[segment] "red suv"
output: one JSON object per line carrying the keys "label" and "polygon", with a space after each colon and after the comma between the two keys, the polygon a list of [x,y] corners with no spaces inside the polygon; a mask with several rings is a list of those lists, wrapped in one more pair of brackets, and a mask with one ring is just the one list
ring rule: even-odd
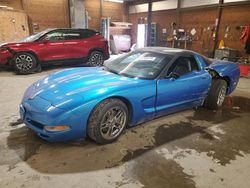
{"label": "red suv", "polygon": [[41,65],[52,63],[63,64],[69,62],[73,62],[86,63],[92,66],[102,66],[104,61],[109,58],[109,53],[108,44],[106,40],[97,32],[92,30],[86,29],[49,29],[28,37],[19,42],[11,43],[4,44],[0,46],[0,64],[13,66],[17,73],[31,73],[41,69]]}

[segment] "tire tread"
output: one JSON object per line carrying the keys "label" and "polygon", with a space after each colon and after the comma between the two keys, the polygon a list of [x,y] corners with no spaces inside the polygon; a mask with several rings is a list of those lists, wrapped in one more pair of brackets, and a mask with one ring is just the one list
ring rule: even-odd
{"label": "tire tread", "polygon": [[209,109],[213,110],[217,110],[219,108],[217,104],[217,100],[220,90],[223,85],[227,85],[226,81],[221,79],[214,79],[212,82],[212,84],[204,103],[204,106]]}
{"label": "tire tread", "polygon": [[[99,133],[99,127],[97,126],[100,121],[101,121],[102,115],[104,112],[106,106],[107,108],[107,105],[116,104],[117,104],[121,105],[127,109],[127,107],[121,100],[113,98],[109,98],[111,99],[107,99],[98,104],[91,113],[88,121],[87,132],[88,136],[92,139],[97,143],[100,144],[104,144],[112,142],[114,140],[107,140],[103,139]],[[128,116],[128,113],[127,114]]]}

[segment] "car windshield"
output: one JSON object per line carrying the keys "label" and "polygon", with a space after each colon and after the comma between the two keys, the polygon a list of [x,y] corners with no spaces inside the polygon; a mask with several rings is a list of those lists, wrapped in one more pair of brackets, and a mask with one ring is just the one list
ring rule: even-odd
{"label": "car windshield", "polygon": [[144,79],[155,79],[160,73],[165,66],[166,64],[170,62],[173,56],[165,54],[158,53],[152,52],[144,52],[141,51],[137,52],[133,52],[129,54],[106,63],[103,65],[111,72],[121,75],[129,77],[136,77]]}
{"label": "car windshield", "polygon": [[45,34],[51,31],[53,29],[48,29],[40,32],[27,37],[21,40],[20,42],[33,42],[37,40]]}

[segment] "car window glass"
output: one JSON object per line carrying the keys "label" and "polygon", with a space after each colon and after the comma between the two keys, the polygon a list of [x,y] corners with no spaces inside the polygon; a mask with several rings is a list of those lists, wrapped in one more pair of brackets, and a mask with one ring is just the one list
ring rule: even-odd
{"label": "car window glass", "polygon": [[88,30],[84,30],[80,32],[80,35],[82,36],[80,36],[82,39],[90,37],[96,35],[96,32]]}
{"label": "car window glass", "polygon": [[135,77],[147,79],[152,79],[156,78],[165,66],[171,61],[172,57],[172,56],[164,54],[152,52],[134,52],[136,53],[131,53],[127,55],[109,62],[105,63],[105,65],[110,71],[115,72],[118,74],[123,75],[129,77]]}
{"label": "car window glass", "polygon": [[78,40],[82,37],[81,36],[80,32],[76,32],[72,31],[73,32],[65,32],[63,35],[65,40]]}
{"label": "car window glass", "polygon": [[173,72],[179,75],[180,76],[182,76],[189,73],[193,71],[198,71],[199,69],[199,67],[194,57],[192,56],[188,57],[181,57],[176,60],[170,68],[167,74],[168,75],[170,75],[171,72]]}
{"label": "car window glass", "polygon": [[192,56],[193,57],[189,57],[190,64],[191,70],[192,71],[198,71],[199,69],[199,67],[194,57]]}
{"label": "car window glass", "polygon": [[120,62],[121,66],[123,63],[124,65],[129,63],[139,58],[142,54],[143,53],[134,53],[136,54],[131,54],[133,55],[129,56],[121,61]]}
{"label": "car window glass", "polygon": [[44,37],[50,41],[57,41],[64,40],[65,39],[64,34],[63,32],[57,31],[58,32],[49,33]]}
{"label": "car window glass", "polygon": [[190,72],[189,62],[187,58],[183,57],[179,57],[181,58],[178,58],[170,68],[168,72],[168,76],[171,72],[173,72],[179,75],[180,76],[184,75]]}
{"label": "car window glass", "polygon": [[20,42],[33,42],[41,38],[42,36],[42,39],[44,35],[52,30],[53,29],[46,29],[46,30],[36,33],[25,38],[20,40]]}

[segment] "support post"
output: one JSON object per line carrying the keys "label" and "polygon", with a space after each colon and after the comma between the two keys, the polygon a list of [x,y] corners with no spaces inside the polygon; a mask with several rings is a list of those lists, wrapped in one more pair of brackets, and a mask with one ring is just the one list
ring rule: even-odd
{"label": "support post", "polygon": [[100,0],[100,21],[102,19],[103,15],[103,0]]}
{"label": "support post", "polygon": [[215,37],[213,51],[213,56],[214,58],[216,48],[218,47],[219,33],[220,26],[222,14],[223,8],[224,0],[220,0],[219,2],[218,9],[217,21],[216,24],[217,22],[215,29]]}
{"label": "support post", "polygon": [[151,32],[152,28],[151,30],[152,15],[152,0],[149,0],[148,3],[148,9],[147,24],[148,24],[147,27],[148,25],[147,30],[147,46],[151,46]]}

